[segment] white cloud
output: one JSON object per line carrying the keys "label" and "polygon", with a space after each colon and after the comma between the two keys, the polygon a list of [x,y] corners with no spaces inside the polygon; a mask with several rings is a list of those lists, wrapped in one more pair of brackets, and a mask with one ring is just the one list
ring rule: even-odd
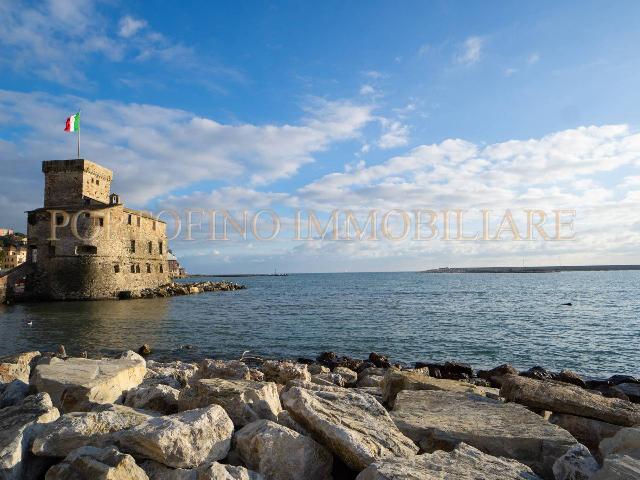
{"label": "white cloud", "polygon": [[471,65],[477,63],[481,59],[484,42],[484,38],[477,36],[473,36],[466,39],[461,47],[459,52],[455,58],[456,63],[463,65]]}
{"label": "white cloud", "polygon": [[134,35],[139,31],[147,26],[147,22],[143,20],[136,19],[128,15],[120,19],[119,25],[119,34],[121,37],[128,38]]}
{"label": "white cloud", "polygon": [[409,127],[397,121],[380,118],[383,128],[383,133],[378,141],[378,147],[382,149],[388,149],[395,148],[406,145],[408,143],[409,131]]}
{"label": "white cloud", "polygon": [[375,88],[371,85],[365,84],[366,85],[362,85],[359,91],[360,95],[366,96],[370,96],[375,94],[376,92]]}
{"label": "white cloud", "polygon": [[540,57],[539,53],[535,52],[528,57],[527,62],[527,63],[531,65],[537,63],[540,59]]}
{"label": "white cloud", "polygon": [[424,56],[428,55],[431,51],[432,49],[431,45],[427,44],[424,44],[420,46],[418,50],[418,56]]}

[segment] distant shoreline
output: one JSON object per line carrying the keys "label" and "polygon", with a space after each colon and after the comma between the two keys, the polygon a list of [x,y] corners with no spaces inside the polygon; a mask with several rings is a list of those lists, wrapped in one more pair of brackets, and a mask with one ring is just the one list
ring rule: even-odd
{"label": "distant shoreline", "polygon": [[585,266],[550,266],[528,267],[460,267],[454,268],[446,267],[422,271],[421,273],[547,273],[577,271],[617,271],[640,270],[640,265],[587,265]]}

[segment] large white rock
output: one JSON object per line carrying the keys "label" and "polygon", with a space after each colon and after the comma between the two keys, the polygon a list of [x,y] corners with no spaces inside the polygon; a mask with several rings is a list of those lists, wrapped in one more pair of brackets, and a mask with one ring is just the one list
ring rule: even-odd
{"label": "large white rock", "polygon": [[34,437],[39,433],[46,423],[54,421],[59,417],[59,411],[54,407],[48,394],[42,393],[36,395],[28,396],[18,405],[4,408],[0,410],[0,480],[14,480],[38,477],[37,467],[42,465],[29,459],[29,445]]}
{"label": "large white rock", "polygon": [[0,409],[10,406],[14,406],[20,404],[29,393],[29,385],[21,380],[13,380],[12,382],[4,384],[0,384]]}
{"label": "large white rock", "polygon": [[548,421],[566,430],[570,433],[582,444],[589,448],[592,453],[596,454],[602,440],[613,436],[624,427],[584,417],[574,415],[553,413]]}
{"label": "large white rock", "polygon": [[36,351],[31,352],[26,352],[0,359],[0,383],[7,383],[19,380],[25,383],[29,383],[30,365],[34,358],[40,356],[40,352]]}
{"label": "large white rock", "polygon": [[297,387],[293,387],[283,394],[284,406],[296,422],[312,434],[314,439],[326,447],[343,460],[345,464],[354,470],[362,470],[374,461],[389,456],[405,457],[414,455],[418,450],[417,446],[400,432],[383,406],[370,395],[348,391],[314,391]]}
{"label": "large white rock", "polygon": [[121,453],[116,449],[111,447],[101,449],[88,446],[74,450],[66,457],[63,462],[50,468],[47,472],[45,480],[149,480],[143,469],[139,467],[131,456]]}
{"label": "large white rock", "polygon": [[152,410],[166,414],[178,413],[178,401],[180,390],[164,384],[158,384],[152,386],[135,388],[126,392],[125,400],[124,404],[132,408]]}
{"label": "large white rock", "polygon": [[121,397],[124,392],[138,386],[143,380],[146,370],[145,361],[138,355],[132,352],[137,358],[106,359],[98,360],[79,358],[70,358],[66,360],[52,358],[49,363],[42,363],[36,366],[34,373],[31,378],[31,384],[40,392],[48,392],[55,406],[65,412],[90,410],[94,403],[113,403]]}
{"label": "large white rock", "polygon": [[63,415],[55,421],[46,425],[33,441],[31,450],[36,455],[54,457],[65,457],[78,448],[85,446],[103,447],[113,443],[113,433],[136,426],[153,417],[152,416],[127,407],[119,406],[115,409],[98,412],[73,412]]}
{"label": "large white rock", "polygon": [[334,368],[333,373],[341,376],[344,380],[345,384],[349,386],[353,385],[357,382],[358,378],[358,374],[354,371],[348,368],[339,366],[339,367]]}
{"label": "large white rock", "polygon": [[251,372],[248,366],[244,362],[236,360],[220,360],[204,359],[200,365],[199,378],[217,378],[230,379],[251,380]]}
{"label": "large white rock", "polygon": [[160,362],[149,360],[147,363],[147,371],[142,385],[149,386],[163,384],[179,389],[187,385],[190,380],[198,374],[198,365],[181,361],[165,362]]}
{"label": "large white rock", "polygon": [[218,405],[212,405],[207,407],[183,412],[167,416],[152,418],[135,427],[116,434],[117,441],[123,451],[127,451],[137,456],[157,461],[171,467],[192,468],[207,462],[212,462],[225,458],[229,450],[233,431],[233,423],[222,407]]}
{"label": "large white rock", "polygon": [[624,455],[610,455],[605,458],[601,469],[594,474],[589,480],[635,480],[640,478],[640,460]]}
{"label": "large white rock", "polygon": [[540,416],[517,404],[507,404],[475,394],[438,391],[401,391],[396,398],[395,407],[391,415],[396,424],[405,435],[419,443],[423,450],[429,452],[439,449],[450,450],[461,441],[491,455],[512,458],[531,467],[536,473],[544,477],[552,477],[552,464],[577,442],[568,432],[546,421]]}
{"label": "large white rock", "polygon": [[451,452],[437,451],[433,453],[414,456],[407,458],[388,458],[375,462],[357,476],[357,480],[521,480],[541,480],[529,467],[513,460],[491,456],[463,443]]}
{"label": "large white rock", "polygon": [[505,375],[500,392],[501,396],[510,401],[519,403],[531,408],[569,414],[591,418],[622,426],[632,426],[640,424],[640,405],[616,398],[609,398],[598,395],[575,385],[548,380],[544,381],[513,375]]}
{"label": "large white rock", "polygon": [[555,480],[589,480],[594,473],[599,469],[599,465],[587,447],[581,444],[577,444],[571,448],[553,464],[553,472]]}
{"label": "large white rock", "polygon": [[267,480],[327,480],[331,478],[333,458],[330,452],[312,439],[283,426],[267,420],[260,420],[247,425],[238,431],[234,437],[234,443],[235,449],[246,466],[261,473]]}
{"label": "large white rock", "polygon": [[390,407],[393,407],[397,394],[401,391],[406,390],[429,390],[459,392],[467,392],[482,393],[482,389],[471,384],[454,380],[438,379],[429,376],[427,370],[413,371],[403,371],[393,368],[389,368],[386,372],[380,385],[382,389],[383,399]]}
{"label": "large white rock", "polygon": [[276,421],[282,409],[276,384],[272,382],[258,382],[247,380],[231,380],[216,378],[214,379],[201,379],[196,381],[191,388],[184,389],[180,394],[180,409],[184,410],[198,408],[213,404],[222,405],[236,427],[241,427],[256,420],[265,419]]}
{"label": "large white rock", "polygon": [[270,361],[265,361],[261,367],[261,370],[264,374],[265,380],[274,382],[285,385],[291,380],[297,380],[310,381],[311,377],[306,364],[295,363],[287,361],[278,361],[268,360]]}
{"label": "large white rock", "polygon": [[603,458],[610,455],[625,455],[640,460],[640,427],[634,428],[624,428],[620,430],[612,437],[604,439],[600,444],[600,453]]}

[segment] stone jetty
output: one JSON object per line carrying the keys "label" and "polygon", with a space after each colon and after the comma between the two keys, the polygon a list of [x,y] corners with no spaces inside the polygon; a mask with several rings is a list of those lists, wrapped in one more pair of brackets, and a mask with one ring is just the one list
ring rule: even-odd
{"label": "stone jetty", "polygon": [[[373,353],[364,361],[325,352],[316,359],[270,360],[247,356],[239,360],[204,359],[198,362],[148,360],[131,350],[113,358],[73,358],[62,349],[57,353],[28,352],[0,359],[0,479],[225,480],[411,480],[415,479],[554,480],[627,480],[640,478],[640,405],[637,394],[640,379],[618,375],[602,381],[585,380],[573,372],[552,373],[538,367],[522,372],[506,364],[487,371],[477,371],[462,363],[399,365],[384,356]],[[216,288],[207,281],[194,288]]]}
{"label": "stone jetty", "polygon": [[148,288],[144,289],[139,292],[125,291],[120,294],[119,298],[123,300],[127,299],[146,298],[167,297],[189,295],[197,294],[205,292],[215,292],[241,290],[246,288],[246,286],[232,282],[220,281],[222,282],[204,281],[205,282],[185,283],[181,283],[175,282],[152,288]]}

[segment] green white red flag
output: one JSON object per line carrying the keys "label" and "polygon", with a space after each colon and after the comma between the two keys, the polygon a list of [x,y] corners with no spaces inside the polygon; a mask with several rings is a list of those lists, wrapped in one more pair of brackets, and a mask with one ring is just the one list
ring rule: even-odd
{"label": "green white red flag", "polygon": [[69,132],[74,132],[79,130],[80,126],[80,113],[76,113],[76,114],[70,116],[66,121],[66,125],[64,129],[64,131]]}

